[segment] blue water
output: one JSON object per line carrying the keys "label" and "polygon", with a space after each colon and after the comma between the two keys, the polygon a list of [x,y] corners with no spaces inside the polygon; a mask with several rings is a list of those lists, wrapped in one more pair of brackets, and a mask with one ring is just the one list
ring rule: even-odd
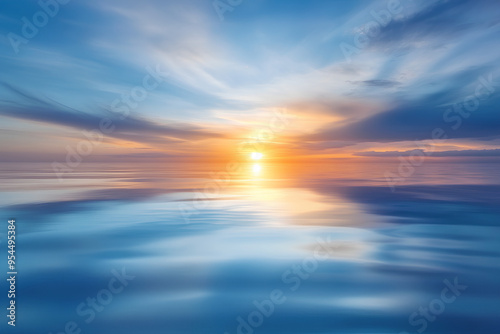
{"label": "blue water", "polygon": [[[303,166],[299,170],[271,164],[249,165],[247,172],[228,180],[210,180],[210,173],[225,169],[221,165],[199,166],[171,165],[157,166],[84,164],[60,182],[55,178],[48,164],[1,165],[2,188],[1,219],[16,218],[17,242],[16,328],[8,327],[5,315],[1,324],[2,332],[23,333],[173,333],[177,334],[274,333],[328,334],[333,333],[498,333],[500,328],[500,163],[426,163],[392,192],[383,178],[384,171],[397,169],[397,163],[342,166],[338,164]],[[2,259],[6,254],[6,227],[0,231]],[[7,286],[2,279],[2,307],[7,307]],[[202,195],[206,200],[192,201]]]}

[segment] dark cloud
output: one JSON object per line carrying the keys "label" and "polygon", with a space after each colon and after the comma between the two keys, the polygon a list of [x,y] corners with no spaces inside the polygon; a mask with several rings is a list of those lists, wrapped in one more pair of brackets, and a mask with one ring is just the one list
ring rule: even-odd
{"label": "dark cloud", "polygon": [[355,81],[349,81],[350,83],[362,85],[366,86],[381,87],[393,87],[401,84],[400,82],[396,81],[389,80],[375,79],[375,80]]}
{"label": "dark cloud", "polygon": [[[433,138],[433,130],[442,129],[447,138],[486,138],[500,135],[500,96],[495,78],[493,76],[493,92],[488,96],[478,100],[478,107],[466,117],[460,115],[457,110],[451,113],[446,113],[456,106],[458,110],[465,111],[464,102],[469,96],[474,96],[476,87],[481,84],[480,77],[489,78],[485,73],[491,73],[481,67],[468,69],[443,78],[444,83],[439,90],[428,94],[418,99],[402,98],[396,98],[394,102],[395,106],[387,110],[345,125],[334,123],[329,124],[316,134],[305,137],[304,141],[323,141],[388,142],[422,140]],[[427,82],[428,87],[424,87],[425,81],[415,85],[414,89],[432,89],[432,84]]]}
{"label": "dark cloud", "polygon": [[105,119],[114,127],[113,131],[107,133],[108,136],[135,142],[150,143],[169,143],[183,141],[197,140],[215,137],[220,137],[220,135],[206,131],[199,127],[185,124],[174,123],[167,125],[158,123],[144,118],[129,114],[129,115],[104,110],[94,113],[83,112],[58,103],[41,99],[29,93],[6,84],[4,85],[22,101],[18,102],[8,101],[4,100],[0,101],[0,115],[20,119],[64,126],[91,131],[89,130],[99,129],[101,121]]}
{"label": "dark cloud", "polygon": [[327,141],[323,142],[313,142],[311,143],[305,142],[301,144],[301,147],[306,149],[309,150],[323,150],[335,148],[342,148],[354,145],[356,142],[333,141],[332,141]]}
{"label": "dark cloud", "polygon": [[354,154],[355,156],[372,157],[394,157],[416,155],[420,155],[423,153],[426,155],[436,157],[500,157],[500,149],[469,150],[441,151],[443,152],[425,152],[419,148],[414,150],[402,151],[391,151],[377,152],[373,151],[365,152],[359,152]]}

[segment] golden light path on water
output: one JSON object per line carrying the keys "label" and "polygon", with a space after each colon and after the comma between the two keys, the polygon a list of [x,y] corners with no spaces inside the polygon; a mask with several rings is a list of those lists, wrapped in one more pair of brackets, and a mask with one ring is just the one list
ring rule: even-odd
{"label": "golden light path on water", "polygon": [[258,176],[260,173],[262,169],[262,166],[259,164],[253,164],[252,169],[252,173],[253,171],[254,176]]}

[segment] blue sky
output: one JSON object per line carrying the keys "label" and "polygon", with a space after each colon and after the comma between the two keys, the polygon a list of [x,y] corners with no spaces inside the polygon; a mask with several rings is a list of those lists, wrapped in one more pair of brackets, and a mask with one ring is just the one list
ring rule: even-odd
{"label": "blue sky", "polygon": [[[223,21],[211,0],[168,1],[73,1],[63,4],[57,3],[58,11],[26,42],[13,47],[12,34],[22,37],[23,16],[33,23],[33,16],[42,9],[37,1],[4,2],[1,6],[0,42],[2,142],[10,142],[2,148],[7,159],[51,159],[64,154],[64,147],[82,140],[82,131],[97,128],[102,117],[110,117],[117,128],[105,136],[104,144],[95,150],[96,155],[155,153],[176,156],[205,154],[209,151],[226,151],[267,124],[275,110],[286,110],[294,119],[268,146],[277,149],[282,155],[357,156],[374,152],[400,152],[415,149],[417,144],[430,139],[434,129],[441,128],[449,139],[433,143],[437,151],[479,151],[500,149],[499,68],[500,4],[496,1],[413,1],[287,1],[245,0],[223,13]],[[161,83],[132,109],[126,119],[119,119],[110,106],[144,81],[150,67],[165,73]],[[54,10],[54,1],[43,1]]]}

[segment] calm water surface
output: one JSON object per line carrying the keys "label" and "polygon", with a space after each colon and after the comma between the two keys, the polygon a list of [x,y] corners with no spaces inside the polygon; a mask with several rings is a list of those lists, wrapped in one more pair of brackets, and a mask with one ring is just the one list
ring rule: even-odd
{"label": "calm water surface", "polygon": [[[336,162],[327,164],[294,167],[265,163],[245,165],[241,174],[228,180],[216,173],[226,170],[224,165],[157,165],[153,166],[84,164],[58,182],[48,164],[1,164],[0,169],[2,181],[1,210],[3,219],[16,218],[18,267],[17,290],[17,327],[8,331],[15,333],[61,333],[72,321],[82,333],[102,334],[197,333],[203,334],[246,333],[364,333],[498,333],[500,328],[500,163],[428,163],[418,168],[415,174],[391,192],[383,176],[385,171],[397,169],[397,163],[361,164]],[[106,292],[117,273],[132,277],[120,291]],[[1,233],[2,255],[6,257],[5,228]],[[87,304],[95,298],[98,304],[93,308]],[[1,325],[4,332],[7,327],[5,318]]]}

